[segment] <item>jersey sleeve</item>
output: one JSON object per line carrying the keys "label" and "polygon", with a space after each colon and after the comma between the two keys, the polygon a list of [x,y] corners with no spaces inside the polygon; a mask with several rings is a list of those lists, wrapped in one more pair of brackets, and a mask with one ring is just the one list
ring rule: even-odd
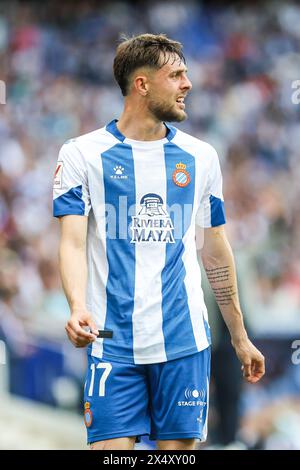
{"label": "jersey sleeve", "polygon": [[81,153],[77,148],[74,141],[69,141],[63,145],[59,153],[57,164],[54,175],[53,190],[53,215],[56,217],[67,215],[77,215],[88,216],[91,207],[88,183],[86,163]]}
{"label": "jersey sleeve", "polygon": [[210,146],[211,154],[211,158],[205,191],[200,202],[200,205],[196,215],[196,224],[203,228],[215,227],[226,223],[224,200],[222,190],[222,177],[218,155],[214,148]]}

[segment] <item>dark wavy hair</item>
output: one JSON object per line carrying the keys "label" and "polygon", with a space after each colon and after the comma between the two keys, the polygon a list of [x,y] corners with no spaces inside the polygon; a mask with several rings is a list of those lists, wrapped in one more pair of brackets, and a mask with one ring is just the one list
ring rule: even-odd
{"label": "dark wavy hair", "polygon": [[179,58],[185,63],[185,58],[182,52],[182,43],[169,39],[166,35],[162,34],[155,35],[153,34],[142,34],[129,38],[123,36],[122,41],[117,48],[113,66],[114,77],[119,85],[123,96],[126,96],[129,92],[130,76],[138,68],[145,66],[158,69],[165,65],[172,55],[174,63]]}

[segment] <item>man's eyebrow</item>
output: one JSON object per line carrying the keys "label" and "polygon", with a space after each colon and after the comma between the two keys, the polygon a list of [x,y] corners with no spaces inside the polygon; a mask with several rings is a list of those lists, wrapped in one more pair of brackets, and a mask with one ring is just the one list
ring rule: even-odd
{"label": "man's eyebrow", "polygon": [[170,71],[170,74],[185,72],[186,74],[188,71],[188,69],[186,68],[180,68],[172,71]]}

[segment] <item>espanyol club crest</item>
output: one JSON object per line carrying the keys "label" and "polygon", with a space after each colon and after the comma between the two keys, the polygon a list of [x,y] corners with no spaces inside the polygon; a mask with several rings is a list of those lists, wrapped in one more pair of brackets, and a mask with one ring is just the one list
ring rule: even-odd
{"label": "espanyol club crest", "polygon": [[176,169],[173,173],[172,177],[175,184],[180,187],[184,187],[188,185],[190,183],[191,179],[189,174],[186,170],[186,165],[180,162],[181,163],[176,164]]}
{"label": "espanyol club crest", "polygon": [[85,408],[84,415],[84,420],[86,427],[90,427],[92,423],[93,418],[92,413],[92,411],[90,409],[90,404],[89,402],[85,402],[84,407]]}

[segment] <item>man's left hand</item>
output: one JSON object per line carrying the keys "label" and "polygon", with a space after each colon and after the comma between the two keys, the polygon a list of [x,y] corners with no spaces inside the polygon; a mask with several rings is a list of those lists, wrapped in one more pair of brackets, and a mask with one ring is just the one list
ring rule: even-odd
{"label": "man's left hand", "polygon": [[235,350],[236,354],[242,365],[241,369],[242,369],[245,380],[250,383],[255,383],[259,381],[265,373],[265,358],[249,339],[250,338],[245,338],[245,339],[237,341],[232,340],[232,344]]}

